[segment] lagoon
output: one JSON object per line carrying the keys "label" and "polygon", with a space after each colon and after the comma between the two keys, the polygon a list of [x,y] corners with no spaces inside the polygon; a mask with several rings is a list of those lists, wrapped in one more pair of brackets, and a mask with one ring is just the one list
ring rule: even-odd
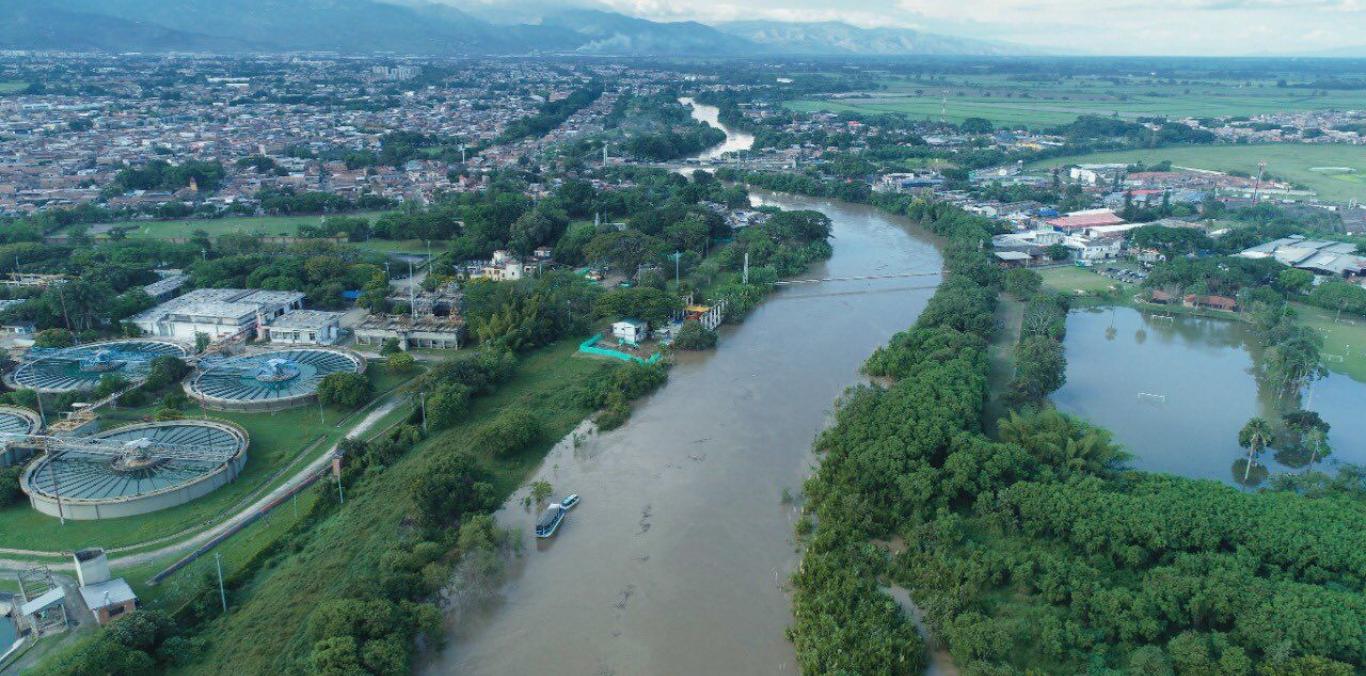
{"label": "lagoon", "polygon": [[[1248,326],[1226,320],[1180,316],[1169,318],[1147,315],[1127,306],[1077,310],[1068,315],[1066,341],[1067,383],[1051,397],[1058,409],[1109,429],[1133,456],[1130,465],[1138,469],[1238,484],[1243,472],[1233,464],[1246,454],[1237,442],[1238,431],[1252,415],[1270,416],[1277,402],[1260,392],[1252,370],[1257,346]],[[1304,407],[1318,412],[1332,427],[1328,438],[1335,452],[1323,467],[1331,469],[1336,463],[1366,464],[1366,385],[1341,374],[1331,374],[1305,394]],[[1262,453],[1261,462],[1271,474],[1303,470],[1306,459],[1272,449]]]}

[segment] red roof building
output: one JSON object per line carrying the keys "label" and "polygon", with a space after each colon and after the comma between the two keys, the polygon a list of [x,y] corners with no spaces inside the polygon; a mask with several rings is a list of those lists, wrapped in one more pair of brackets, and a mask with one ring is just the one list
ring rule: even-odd
{"label": "red roof building", "polygon": [[1061,217],[1046,221],[1047,224],[1061,230],[1077,230],[1091,227],[1122,224],[1126,222],[1109,209],[1092,209],[1081,211],[1073,212]]}

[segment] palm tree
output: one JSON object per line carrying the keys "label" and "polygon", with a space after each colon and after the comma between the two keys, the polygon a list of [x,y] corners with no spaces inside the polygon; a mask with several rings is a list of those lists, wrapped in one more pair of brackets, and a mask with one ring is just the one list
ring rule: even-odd
{"label": "palm tree", "polygon": [[1266,419],[1259,417],[1252,417],[1239,432],[1239,445],[1248,449],[1248,457],[1243,481],[1245,482],[1249,479],[1251,467],[1263,449],[1267,447],[1273,437],[1273,431],[1271,425]]}
{"label": "palm tree", "polygon": [[1322,426],[1313,426],[1306,434],[1306,443],[1311,451],[1311,459],[1309,465],[1310,470],[1316,460],[1331,454],[1332,450],[1327,440],[1327,435]]}

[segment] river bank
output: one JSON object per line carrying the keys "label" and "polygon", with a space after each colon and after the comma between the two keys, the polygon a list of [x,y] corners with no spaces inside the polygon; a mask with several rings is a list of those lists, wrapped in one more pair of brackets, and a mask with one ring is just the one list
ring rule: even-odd
{"label": "river bank", "polygon": [[[551,453],[531,479],[550,481],[558,493],[577,492],[584,498],[553,541],[538,547],[527,533],[532,516],[513,498],[498,513],[499,523],[523,530],[527,552],[495,604],[451,628],[448,646],[426,673],[476,672],[481,673],[764,673],[797,671],[793,650],[784,633],[791,619],[786,583],[799,555],[792,531],[799,503],[783,501],[783,494],[797,495],[812,463],[809,447],[832,413],[832,404],[848,386],[860,382],[859,366],[876,348],[915,319],[931,293],[934,279],[912,280],[870,280],[785,288],[774,293],[741,324],[721,328],[722,347],[714,353],[680,354],[666,386],[639,404],[626,426]],[[754,191],[754,203],[821,211],[832,218],[834,257],[812,269],[812,277],[855,276],[877,271],[938,270],[941,263],[934,241],[912,231],[910,222],[870,207]],[[547,622],[553,617],[573,617],[570,622]]]}

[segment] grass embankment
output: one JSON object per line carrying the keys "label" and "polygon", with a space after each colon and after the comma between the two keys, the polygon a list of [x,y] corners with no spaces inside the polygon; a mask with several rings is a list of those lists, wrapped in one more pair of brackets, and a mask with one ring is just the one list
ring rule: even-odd
{"label": "grass embankment", "polygon": [[[1107,152],[1050,159],[1030,164],[1029,168],[1049,168],[1070,164],[1093,163],[1156,163],[1169,160],[1175,166],[1218,171],[1236,171],[1255,176],[1260,161],[1267,161],[1267,174],[1309,187],[1324,199],[1341,201],[1366,199],[1366,154],[1360,146],[1337,144],[1285,144],[1250,145],[1204,145]],[[1353,173],[1332,173],[1322,169],[1339,167],[1355,169]]]}
{"label": "grass embankment", "polygon": [[286,550],[231,594],[232,613],[199,632],[210,640],[203,655],[186,673],[221,673],[222,665],[229,664],[240,673],[282,673],[292,661],[312,649],[306,633],[308,615],[321,601],[349,594],[357,580],[365,579],[377,568],[379,555],[396,547],[405,532],[404,520],[411,510],[404,489],[428,466],[423,460],[424,451],[436,444],[468,445],[472,430],[512,406],[537,411],[544,430],[537,442],[511,457],[493,458],[473,447],[465,450],[479,457],[494,473],[497,492],[502,499],[516,490],[544,456],[545,451],[590,413],[575,397],[576,387],[604,365],[596,361],[575,356],[576,341],[566,340],[522,357],[515,376],[491,395],[476,399],[470,414],[462,422],[420,443],[392,466],[368,481],[363,490],[348,496],[344,507],[325,516],[317,525],[281,545]]}
{"label": "grass embankment", "polygon": [[[335,483],[326,481],[298,494],[293,499],[237,533],[213,549],[213,553],[221,557],[224,576],[231,580],[310,516],[310,511],[323,493],[335,491]],[[144,607],[175,613],[201,595],[205,589],[216,585],[215,563],[212,556],[205,556],[169,576],[156,586],[148,585],[149,579],[185,554],[181,553],[140,565],[115,569],[116,574],[126,577]],[[418,404],[411,400],[382,417],[362,438],[369,440],[379,437],[392,427],[407,419]]]}
{"label": "grass embankment", "polygon": [[[247,463],[238,479],[202,498],[185,504],[145,515],[93,521],[69,521],[64,525],[57,519],[37,512],[24,503],[0,511],[0,547],[60,551],[96,546],[107,548],[125,547],[176,534],[222,518],[249,497],[262,493],[287,479],[291,472],[283,471],[308,450],[310,457],[337,442],[362,416],[324,407],[321,418],[318,406],[312,405],[275,413],[244,413],[203,410],[196,406],[184,412],[189,419],[205,417],[232,422],[242,426],[250,436]],[[112,410],[102,416],[108,427],[141,421],[154,413],[155,405],[141,408]],[[403,374],[391,374],[381,364],[368,368],[377,393],[388,392],[412,376]]]}

